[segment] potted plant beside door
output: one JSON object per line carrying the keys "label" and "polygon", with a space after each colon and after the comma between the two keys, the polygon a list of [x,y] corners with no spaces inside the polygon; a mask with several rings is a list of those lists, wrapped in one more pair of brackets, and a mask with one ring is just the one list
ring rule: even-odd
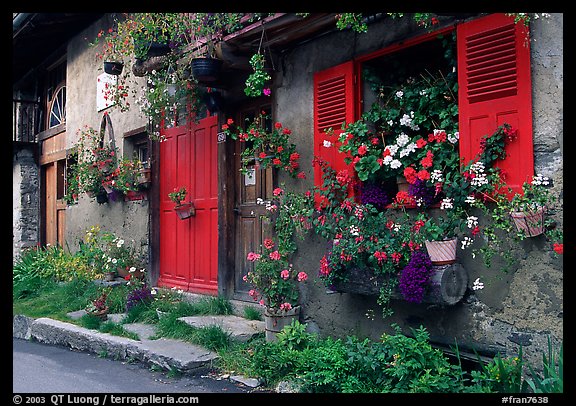
{"label": "potted plant beside door", "polygon": [[308,276],[305,272],[295,270],[288,259],[288,252],[285,251],[272,240],[267,238],[263,243],[263,249],[262,253],[248,252],[247,260],[254,263],[254,269],[248,272],[242,279],[253,287],[249,292],[250,297],[266,308],[264,313],[265,319],[266,341],[275,341],[278,333],[286,326],[290,325],[293,320],[299,320],[300,313],[299,298],[300,294],[298,284],[307,280]]}
{"label": "potted plant beside door", "polygon": [[171,201],[173,201],[175,204],[174,210],[180,219],[187,219],[195,214],[195,209],[192,202],[184,202],[187,194],[187,189],[183,186],[179,188],[176,188],[170,193],[168,195]]}

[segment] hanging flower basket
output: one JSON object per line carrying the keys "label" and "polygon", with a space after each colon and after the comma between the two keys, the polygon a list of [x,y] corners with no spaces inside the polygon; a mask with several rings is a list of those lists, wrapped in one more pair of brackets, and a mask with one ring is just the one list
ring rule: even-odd
{"label": "hanging flower basket", "polygon": [[518,230],[518,231],[522,231],[529,237],[534,237],[539,235],[544,232],[544,207],[539,207],[536,211],[516,212],[511,213],[511,216]]}
{"label": "hanging flower basket", "polygon": [[444,265],[451,264],[456,262],[457,242],[457,237],[449,240],[437,241],[425,241],[426,248],[431,260],[434,265]]}
{"label": "hanging flower basket", "polygon": [[180,219],[187,219],[194,215],[195,215],[195,209],[192,202],[186,202],[188,203],[183,203],[174,207],[174,210]]}
{"label": "hanging flower basket", "polygon": [[213,82],[217,80],[219,76],[223,62],[222,60],[215,58],[194,58],[191,62],[192,74],[198,82],[205,83],[209,83]]}
{"label": "hanging flower basket", "polygon": [[108,74],[117,76],[121,74],[122,73],[124,64],[122,62],[112,61],[105,61],[104,64],[104,71]]}

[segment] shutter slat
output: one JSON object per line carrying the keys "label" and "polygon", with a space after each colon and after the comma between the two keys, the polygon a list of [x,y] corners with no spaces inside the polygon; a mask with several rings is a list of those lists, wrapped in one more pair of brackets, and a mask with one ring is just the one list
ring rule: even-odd
{"label": "shutter slat", "polygon": [[[516,48],[514,25],[506,25],[501,27],[468,36],[465,40],[465,54],[467,79],[466,96],[471,104],[482,101],[511,96],[516,94],[517,81],[516,63]],[[489,79],[484,79],[487,74],[491,75]],[[484,78],[479,80],[478,76]]]}

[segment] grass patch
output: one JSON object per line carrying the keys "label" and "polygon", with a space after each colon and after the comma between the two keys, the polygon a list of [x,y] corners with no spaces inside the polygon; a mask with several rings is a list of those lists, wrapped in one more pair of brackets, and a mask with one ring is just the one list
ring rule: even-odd
{"label": "grass patch", "polygon": [[256,320],[260,321],[262,320],[262,316],[261,312],[254,308],[250,306],[245,306],[244,309],[243,313],[243,317],[249,320]]}
{"label": "grass patch", "polygon": [[221,327],[214,325],[201,328],[193,327],[178,319],[181,316],[175,313],[172,313],[159,320],[157,327],[157,331],[155,338],[165,337],[182,340],[194,344],[200,345],[210,350],[216,351],[223,350],[229,347],[232,341],[230,335],[221,329]]}

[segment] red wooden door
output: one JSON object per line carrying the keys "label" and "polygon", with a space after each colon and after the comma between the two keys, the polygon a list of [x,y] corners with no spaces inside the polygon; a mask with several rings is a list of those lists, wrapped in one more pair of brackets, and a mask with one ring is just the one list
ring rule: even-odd
{"label": "red wooden door", "polygon": [[[217,116],[209,116],[198,122],[162,130],[166,140],[160,143],[160,271],[158,286],[173,287],[196,293],[217,294],[218,205],[217,140]],[[193,202],[196,209],[195,215],[182,221],[173,210],[175,204],[167,198],[169,193],[183,185],[188,192],[186,200]]]}

